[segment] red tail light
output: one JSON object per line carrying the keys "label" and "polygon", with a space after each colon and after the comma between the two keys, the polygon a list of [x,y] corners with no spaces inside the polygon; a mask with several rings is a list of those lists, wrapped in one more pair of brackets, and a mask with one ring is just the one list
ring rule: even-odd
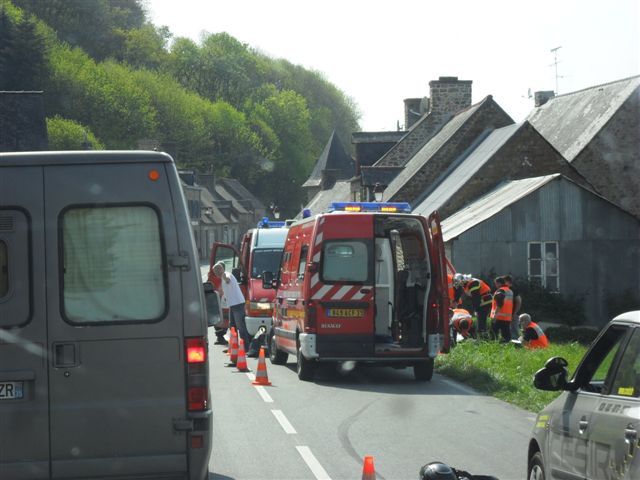
{"label": "red tail light", "polygon": [[317,311],[315,303],[312,301],[308,301],[306,305],[306,314],[305,333],[316,333],[317,315]]}
{"label": "red tail light", "polygon": [[199,386],[195,387],[189,387],[187,392],[188,408],[189,411],[203,411],[207,409],[208,401],[208,388],[203,386]]}
{"label": "red tail light", "polygon": [[202,338],[190,338],[186,340],[186,358],[188,364],[201,363],[206,362],[206,358],[207,346],[205,340]]}

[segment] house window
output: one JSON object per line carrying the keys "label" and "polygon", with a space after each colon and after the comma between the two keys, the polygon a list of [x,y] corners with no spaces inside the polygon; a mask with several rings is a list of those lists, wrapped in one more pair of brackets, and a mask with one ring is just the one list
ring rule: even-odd
{"label": "house window", "polygon": [[528,242],[528,278],[530,282],[535,283],[553,292],[559,292],[559,253],[558,242]]}

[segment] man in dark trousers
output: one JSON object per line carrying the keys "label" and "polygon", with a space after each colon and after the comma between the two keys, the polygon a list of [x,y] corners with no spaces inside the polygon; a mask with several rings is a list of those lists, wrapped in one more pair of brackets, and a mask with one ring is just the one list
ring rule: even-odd
{"label": "man in dark trousers", "polygon": [[504,342],[510,342],[511,339],[510,326],[513,314],[513,293],[506,284],[504,278],[500,276],[495,279],[494,282],[497,289],[494,293],[490,317],[492,322],[492,332],[495,339],[498,339],[498,330],[502,336]]}
{"label": "man in dark trousers", "polygon": [[474,313],[477,319],[477,328],[478,332],[481,336],[486,333],[487,328],[487,324],[486,320],[491,310],[492,300],[492,295],[491,288],[483,281],[468,275],[456,274],[454,278],[454,287],[461,287],[465,294],[471,298]]}
{"label": "man in dark trousers", "polygon": [[511,276],[507,274],[503,276],[504,279],[507,286],[512,290],[514,302],[513,307],[513,315],[512,320],[510,326],[510,333],[512,339],[517,339],[519,335],[519,313],[521,309],[522,305],[522,300],[521,296],[519,292],[513,285],[513,280]]}

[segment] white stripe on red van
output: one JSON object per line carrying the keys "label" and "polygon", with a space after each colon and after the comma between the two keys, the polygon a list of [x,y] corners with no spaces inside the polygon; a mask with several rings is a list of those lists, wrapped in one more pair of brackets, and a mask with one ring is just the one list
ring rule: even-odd
{"label": "white stripe on red van", "polygon": [[315,241],[314,246],[318,246],[322,241],[323,236],[323,232],[319,232],[316,236],[316,237]]}
{"label": "white stripe on red van", "polygon": [[333,287],[330,285],[323,285],[316,293],[312,295],[312,298],[317,300],[322,299],[323,299],[323,296]]}
{"label": "white stripe on red van", "polygon": [[312,289],[316,286],[319,281],[319,275],[320,274],[316,273],[312,276],[310,284]]}
{"label": "white stripe on red van", "polygon": [[319,249],[315,254],[313,258],[313,262],[319,262],[321,254],[321,252]]}
{"label": "white stripe on red van", "polygon": [[354,286],[343,286],[332,296],[332,300],[339,300],[343,298],[346,293],[350,291],[353,287]]}

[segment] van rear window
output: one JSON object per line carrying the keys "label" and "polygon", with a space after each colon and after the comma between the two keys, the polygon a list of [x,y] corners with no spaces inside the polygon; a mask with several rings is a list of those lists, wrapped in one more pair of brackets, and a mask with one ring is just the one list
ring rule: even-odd
{"label": "van rear window", "polygon": [[65,211],[62,218],[63,248],[63,307],[66,320],[72,323],[155,321],[162,316],[166,306],[163,257],[159,220],[156,211],[147,206],[127,206],[121,207],[74,208]]}
{"label": "van rear window", "polygon": [[0,241],[0,298],[1,298],[7,295],[9,289],[8,266],[8,258],[7,247],[6,242]]}
{"label": "van rear window", "polygon": [[370,281],[371,248],[369,242],[361,240],[347,240],[333,241],[324,242],[323,249],[322,272],[322,280],[326,282],[350,282],[365,283]]}

